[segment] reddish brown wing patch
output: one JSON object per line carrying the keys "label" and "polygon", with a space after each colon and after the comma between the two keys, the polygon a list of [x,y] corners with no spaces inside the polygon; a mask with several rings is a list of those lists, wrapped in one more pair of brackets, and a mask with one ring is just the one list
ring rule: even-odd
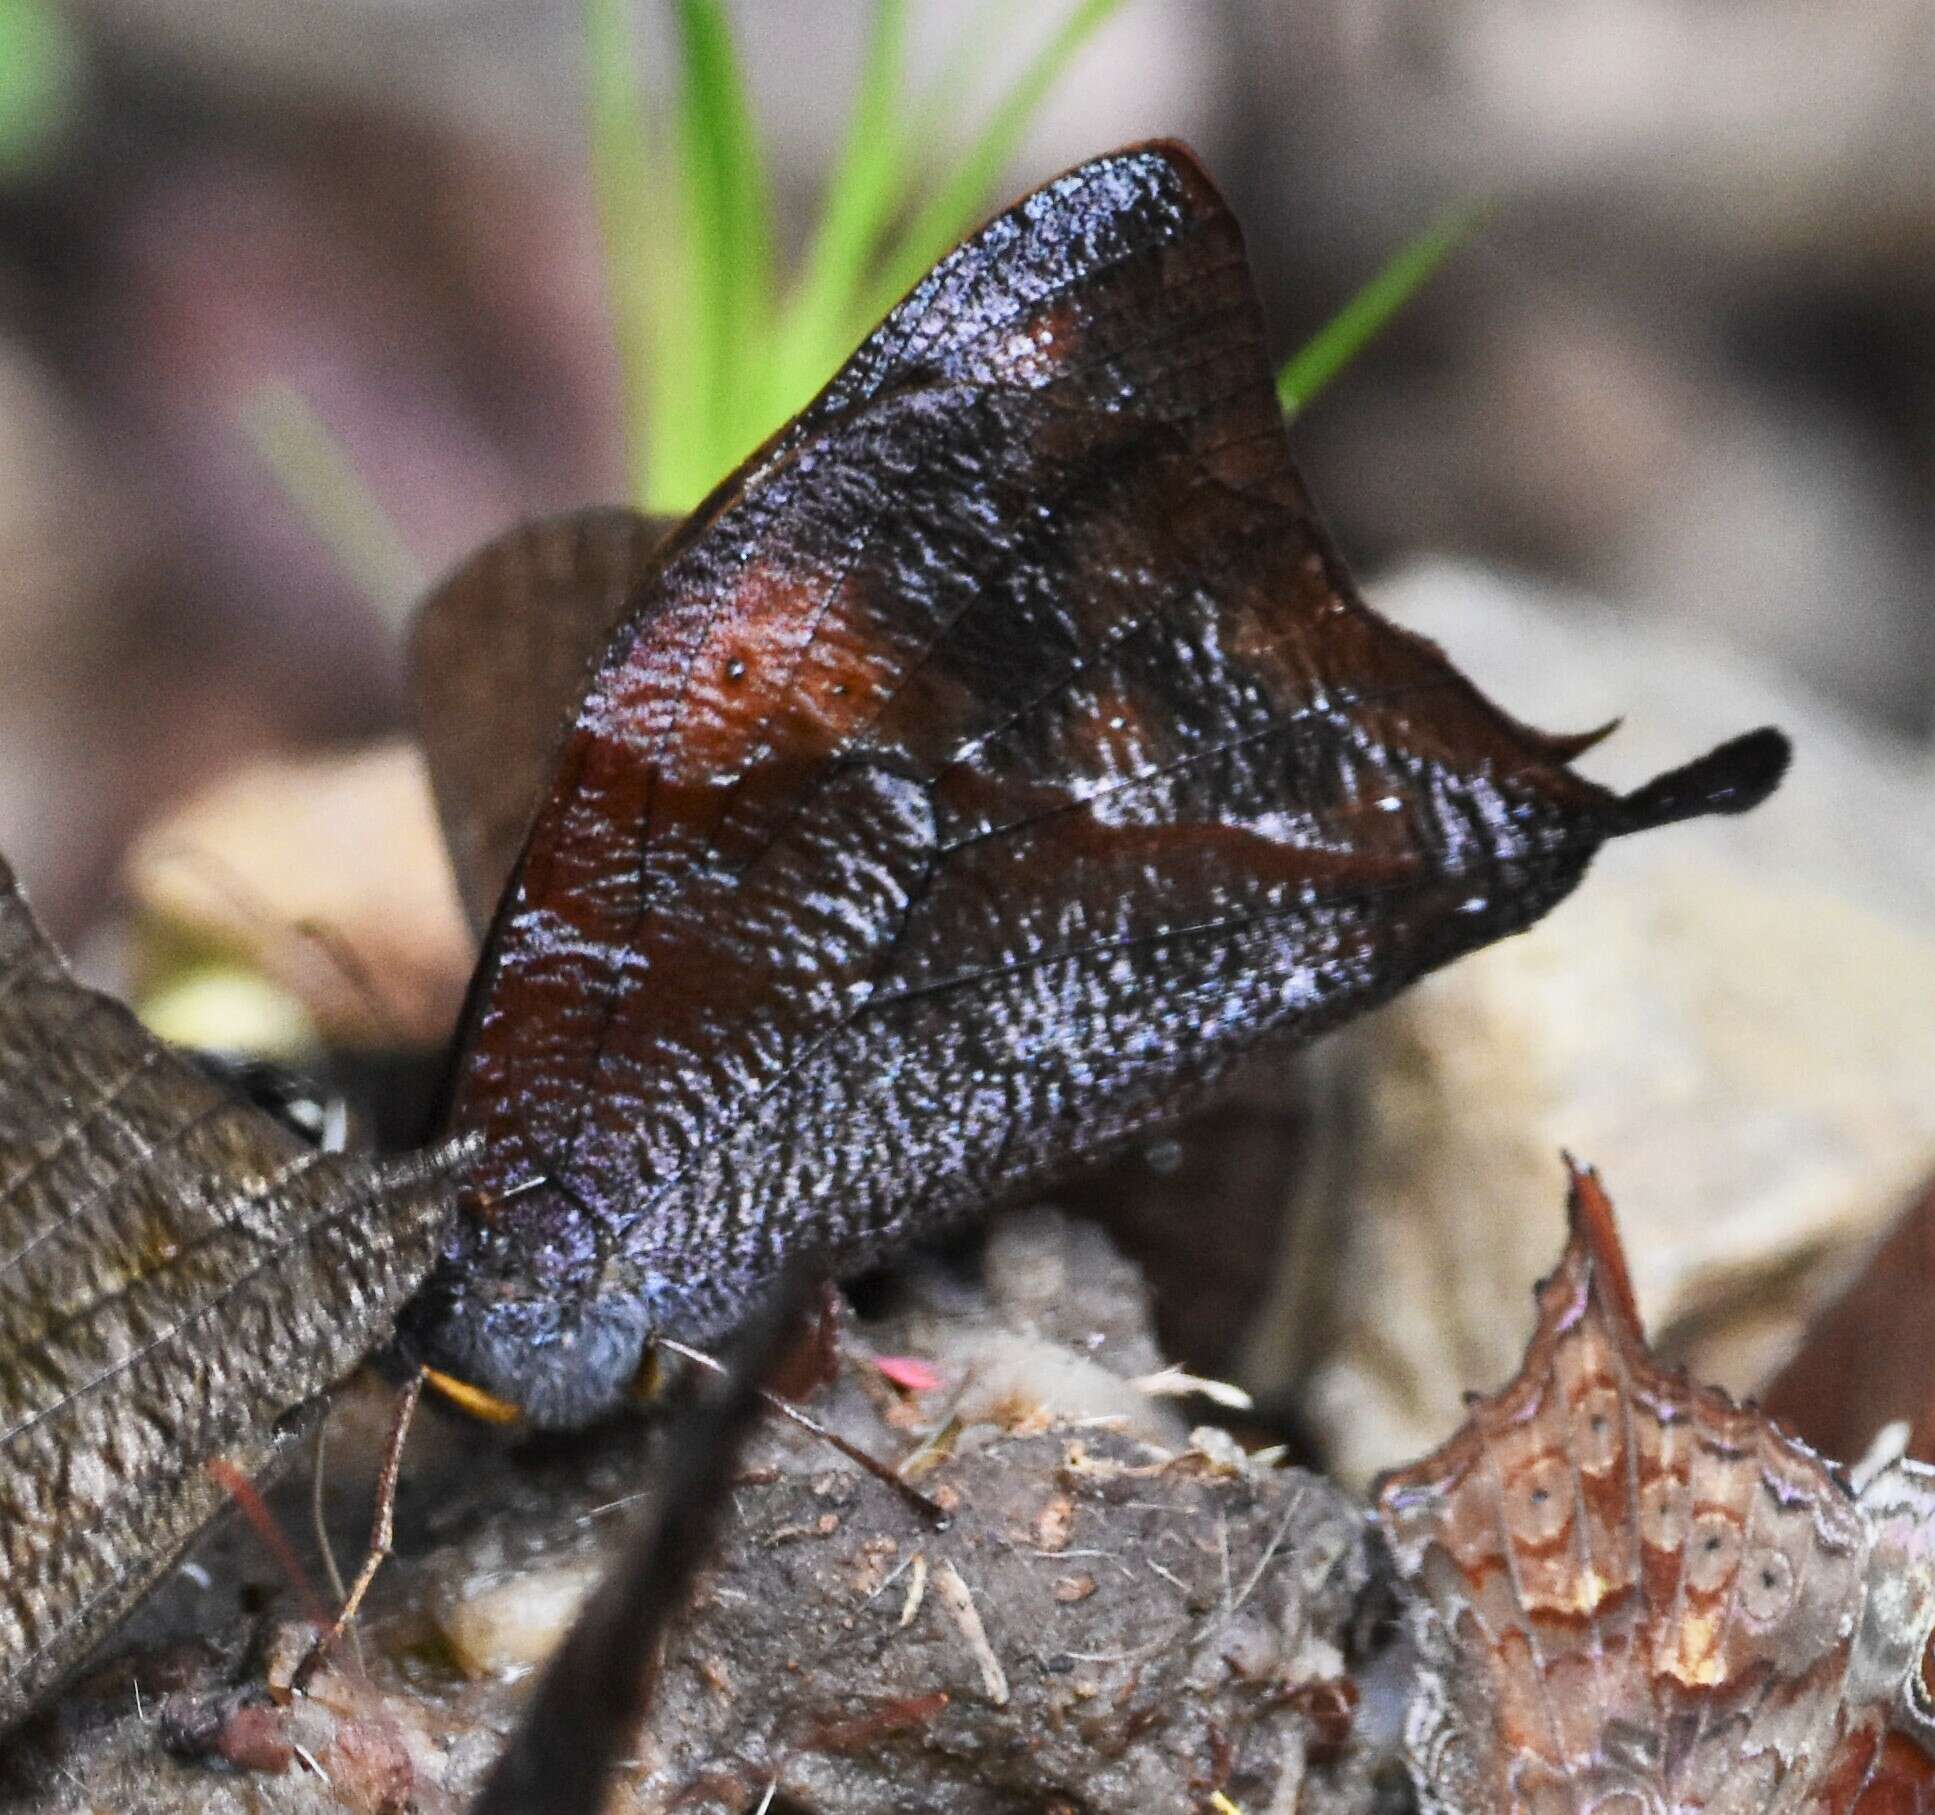
{"label": "reddish brown wing patch", "polygon": [[1495,1397],[1475,1400],[1467,1424],[1442,1449],[1378,1484],[1377,1515],[1412,1603],[1421,1668],[1406,1741],[1427,1807],[1466,1810],[1843,1810],[1857,1805],[1878,1815],[1907,1755],[1882,1744],[1909,1666],[1926,1637],[1926,1588],[1897,1594],[1901,1582],[1923,1577],[1932,1501],[1923,1476],[1893,1471],[1860,1503],[1825,1464],[1758,1413],[1656,1366],[1646,1348],[1608,1203],[1595,1175],[1574,1173],[1570,1240],[1558,1270],[1539,1290],[1539,1322],[1518,1376]]}
{"label": "reddish brown wing patch", "polygon": [[1844,1806],[1854,1815],[1935,1815],[1935,1760],[1915,1742],[1899,1734],[1887,1734],[1871,1761],[1851,1755],[1847,1774],[1850,1787],[1845,1805],[1826,1795],[1821,1806],[1837,1810]]}
{"label": "reddish brown wing patch", "polygon": [[703,1341],[731,1324],[790,1255],[844,1268],[1054,1173],[1181,1106],[1259,1041],[1315,1034],[1462,952],[1528,924],[1569,890],[1603,839],[1667,818],[1751,804],[1778,776],[1785,744],[1762,733],[1621,800],[1566,767],[1573,744],[1528,730],[1489,704],[1432,646],[1385,623],[1358,601],[1291,468],[1237,226],[1188,153],[1155,145],[1096,160],[1023,200],[937,266],[796,422],[757,455],[665,547],[582,699],[481,964],[455,1077],[453,1123],[488,1137],[472,1208],[415,1328],[438,1363],[557,1423],[608,1407],[649,1328]]}

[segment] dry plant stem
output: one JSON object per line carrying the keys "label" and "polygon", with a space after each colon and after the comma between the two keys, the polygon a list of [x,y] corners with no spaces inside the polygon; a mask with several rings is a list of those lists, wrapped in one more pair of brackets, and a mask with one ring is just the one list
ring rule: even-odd
{"label": "dry plant stem", "polygon": [[423,1375],[419,1369],[403,1389],[386,1446],[379,1478],[371,1537],[365,1559],[333,1622],[319,1637],[295,1671],[290,1684],[295,1691],[304,1690],[314,1674],[349,1629],[381,1566],[391,1553],[394,1534],[394,1511],[403,1451],[423,1387]]}
{"label": "dry plant stem", "polygon": [[[312,1527],[330,1589],[339,1608],[348,1601],[348,1593],[328,1531],[325,1509],[326,1454],[329,1417],[326,1409],[317,1424],[313,1448],[310,1508]],[[353,1630],[350,1637],[359,1668],[367,1671],[358,1636]]]}
{"label": "dry plant stem", "polygon": [[[902,1477],[894,1468],[836,1433],[779,1395],[761,1387],[759,1395],[763,1402],[849,1459],[872,1476],[890,1486],[938,1531],[948,1529],[952,1517],[935,1501]],[[677,1341],[662,1337],[653,1338],[657,1346],[722,1376],[729,1371],[714,1357]]]}

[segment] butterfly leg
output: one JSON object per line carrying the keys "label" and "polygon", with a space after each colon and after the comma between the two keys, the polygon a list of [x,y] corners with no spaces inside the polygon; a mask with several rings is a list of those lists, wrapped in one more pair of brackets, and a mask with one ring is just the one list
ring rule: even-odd
{"label": "butterfly leg", "polygon": [[404,1448],[425,1381],[420,1369],[403,1389],[386,1446],[377,1485],[375,1509],[370,1540],[363,1563],[344,1597],[338,1614],[306,1654],[292,1676],[291,1687],[300,1692],[350,1628],[369,1589],[393,1547],[395,1502]]}
{"label": "butterfly leg", "polygon": [[[761,1388],[758,1393],[764,1403],[842,1454],[872,1476],[890,1486],[935,1528],[944,1531],[951,1523],[951,1516],[941,1505],[902,1477],[894,1468],[832,1430],[777,1393]],[[726,1374],[725,1365],[707,1353],[661,1335],[651,1338],[655,1346],[715,1373]]]}

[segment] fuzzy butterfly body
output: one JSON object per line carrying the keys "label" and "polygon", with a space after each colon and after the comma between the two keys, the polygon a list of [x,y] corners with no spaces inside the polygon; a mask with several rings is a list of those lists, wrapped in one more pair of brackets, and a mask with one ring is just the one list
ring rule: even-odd
{"label": "fuzzy butterfly body", "polygon": [[[1160,144],[1097,159],[1029,196],[944,260],[880,326],[820,397],[653,554],[561,731],[478,969],[453,1074],[451,1124],[485,1143],[446,1257],[409,1328],[426,1359],[551,1423],[582,1422],[621,1398],[652,1332],[704,1342],[728,1329],[790,1257],[842,1270],[1046,1178],[1183,1106],[1259,1042],[1306,1037],[1382,1000],[1426,970],[1531,922],[1569,891],[1605,838],[1681,816],[1752,805],[1779,777],[1785,741],[1760,732],[1622,799],[1568,767],[1583,743],[1532,732],[1492,706],[1430,645],[1382,621],[1358,600],[1291,467],[1239,231],[1190,155]],[[511,583],[535,532],[523,532],[462,572],[433,607],[448,628]]]}
{"label": "fuzzy butterfly body", "polygon": [[1621,1815],[1901,1812],[1935,1805],[1935,1770],[1921,1746],[1935,1737],[1921,1665],[1935,1619],[1935,1471],[1897,1462],[1856,1495],[1828,1465],[1757,1411],[1657,1366],[1647,1350],[1604,1193],[1589,1172],[1574,1178],[1571,1239],[1558,1271],[1539,1289],[1539,1323],[1519,1375],[1495,1397],[1475,1401],[1467,1424],[1438,1452],[1381,1480],[1377,1515],[1412,1604],[1422,1686],[1407,1715],[1407,1747],[1427,1809]]}

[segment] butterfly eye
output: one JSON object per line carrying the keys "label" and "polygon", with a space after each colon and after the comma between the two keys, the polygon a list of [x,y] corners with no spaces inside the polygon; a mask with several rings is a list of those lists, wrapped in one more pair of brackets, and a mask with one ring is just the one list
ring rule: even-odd
{"label": "butterfly eye", "polygon": [[1713,1510],[1699,1515],[1693,1522],[1685,1542],[1685,1574],[1688,1585],[1701,1592],[1713,1592],[1724,1586],[1734,1574],[1740,1557],[1741,1537],[1737,1521],[1725,1511]]}
{"label": "butterfly eye", "polygon": [[1755,1551],[1748,1559],[1741,1576],[1738,1591],[1739,1605],[1749,1621],[1762,1626],[1770,1625],[1784,1615],[1792,1604],[1795,1593],[1795,1572],[1786,1554],[1772,1546]]}

